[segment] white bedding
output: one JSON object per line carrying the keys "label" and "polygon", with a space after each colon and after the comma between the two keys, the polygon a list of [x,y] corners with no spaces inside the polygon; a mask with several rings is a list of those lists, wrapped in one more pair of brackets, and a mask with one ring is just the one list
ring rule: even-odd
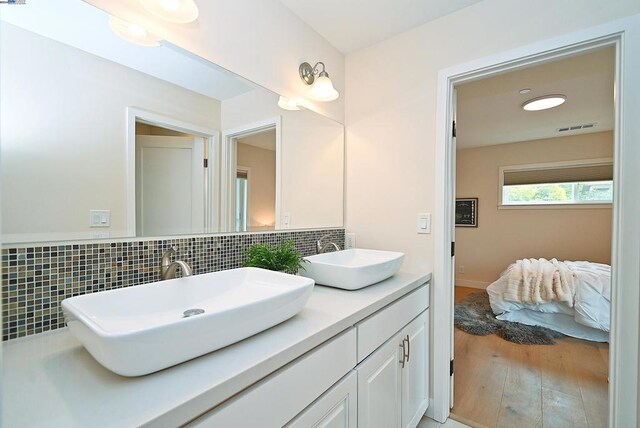
{"label": "white bedding", "polygon": [[[567,335],[590,340],[603,341],[608,340],[608,334],[603,336],[602,332],[609,333],[610,325],[610,287],[611,281],[610,266],[602,264],[583,261],[565,261],[567,265],[575,275],[576,286],[575,287],[574,306],[570,307],[567,303],[554,302],[534,304],[521,303],[505,300],[504,295],[508,288],[508,274],[504,274],[487,288],[492,309],[497,318],[509,321],[515,321],[531,325],[541,325],[555,330]],[[546,316],[540,316],[540,314],[564,314],[570,317]],[[585,326],[599,331],[591,332],[593,337],[589,337],[590,330],[579,327]],[[569,326],[571,319],[581,326]]]}

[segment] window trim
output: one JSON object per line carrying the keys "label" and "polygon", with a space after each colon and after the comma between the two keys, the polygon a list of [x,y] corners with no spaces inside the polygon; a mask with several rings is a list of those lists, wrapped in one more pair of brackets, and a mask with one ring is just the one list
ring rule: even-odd
{"label": "window trim", "polygon": [[600,158],[540,163],[503,166],[499,167],[498,205],[498,209],[571,209],[575,208],[582,209],[587,208],[591,209],[596,208],[612,208],[612,202],[595,201],[577,204],[573,203],[533,204],[503,204],[503,198],[504,178],[506,172],[517,172],[521,171],[550,169],[567,168],[579,166],[601,166],[613,164],[613,158]]}

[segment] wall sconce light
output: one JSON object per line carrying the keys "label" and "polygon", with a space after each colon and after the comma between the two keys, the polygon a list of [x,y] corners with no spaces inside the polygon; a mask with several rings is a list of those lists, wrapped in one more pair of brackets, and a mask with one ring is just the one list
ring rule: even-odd
{"label": "wall sconce light", "polygon": [[[319,101],[331,101],[337,99],[339,95],[338,91],[333,86],[328,74],[325,70],[325,65],[322,61],[317,63],[312,67],[309,63],[305,62],[300,65],[299,70],[300,77],[306,85],[314,85],[309,89],[308,94],[309,98]],[[322,65],[322,71],[317,70],[319,65]],[[316,73],[319,77],[315,77]]]}
{"label": "wall sconce light", "polygon": [[282,96],[280,96],[278,102],[278,106],[283,109],[293,111],[300,110],[301,108],[296,101]]}
{"label": "wall sconce light", "polygon": [[114,16],[109,16],[108,24],[111,29],[115,34],[131,43],[146,47],[156,47],[160,45],[160,41],[161,39],[151,34],[143,27],[141,25],[129,22]]}
{"label": "wall sconce light", "polygon": [[175,23],[186,24],[195,21],[199,15],[199,11],[198,7],[193,0],[139,0],[140,4],[150,13],[164,20]]}

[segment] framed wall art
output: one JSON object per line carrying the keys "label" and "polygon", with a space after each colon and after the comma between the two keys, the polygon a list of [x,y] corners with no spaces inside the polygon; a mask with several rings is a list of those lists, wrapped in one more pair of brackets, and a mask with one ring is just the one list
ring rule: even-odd
{"label": "framed wall art", "polygon": [[478,214],[477,210],[478,204],[478,198],[456,198],[455,217],[455,227],[478,227]]}

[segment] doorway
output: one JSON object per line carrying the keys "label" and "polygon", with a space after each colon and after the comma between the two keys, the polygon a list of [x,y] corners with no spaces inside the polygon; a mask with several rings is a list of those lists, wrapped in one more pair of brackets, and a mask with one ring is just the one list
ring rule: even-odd
{"label": "doorway", "polygon": [[219,192],[219,140],[217,131],[137,108],[128,107],[127,114],[127,228],[129,236],[162,236],[180,234],[214,233],[220,231],[218,198]]}
{"label": "doorway", "polygon": [[[640,279],[637,264],[640,253],[637,243],[637,232],[640,221],[635,213],[637,197],[628,183],[639,182],[640,176],[632,161],[640,156],[640,150],[632,144],[631,136],[638,137],[638,130],[631,126],[633,114],[638,114],[637,106],[625,100],[624,94],[632,93],[638,85],[631,77],[631,65],[640,63],[637,53],[640,48],[640,36],[632,31],[637,25],[637,18],[630,18],[496,55],[441,71],[438,77],[436,168],[436,206],[440,206],[439,215],[435,220],[434,303],[434,383],[433,418],[439,421],[446,421],[449,411],[452,376],[450,372],[453,339],[453,257],[452,253],[455,179],[452,175],[455,143],[451,142],[452,130],[453,87],[457,84],[551,60],[605,46],[612,45],[616,47],[616,131],[614,138],[614,152],[616,188],[613,207],[612,262],[612,305],[614,317],[612,321],[609,396],[609,426],[635,426],[637,407],[638,337],[637,333],[639,293],[637,287],[618,287],[622,283],[638,283]],[[633,325],[633,329],[619,329],[622,320]],[[621,34],[626,35],[625,44],[621,45]],[[626,156],[620,156],[622,150]]]}
{"label": "doorway", "polygon": [[[613,153],[615,49],[611,46],[456,86],[456,210],[455,301],[460,310],[481,307],[484,314],[504,321],[496,335],[478,335],[476,329],[487,327],[483,318],[455,330],[454,345],[455,376],[452,414],[486,426],[569,426],[573,424],[604,428],[607,424],[608,331],[610,324],[610,280],[613,180]],[[552,267],[552,259],[574,279],[575,293],[567,303],[546,296],[534,305],[527,303],[530,296],[512,296],[512,291],[524,289],[524,283],[514,283],[516,260],[535,261],[539,266]],[[548,94],[562,94],[565,104],[544,110],[528,111],[521,106]],[[548,332],[541,327],[567,335],[546,341]],[[604,288],[596,291],[591,282],[595,277]],[[515,331],[516,322],[534,327]]]}
{"label": "doorway", "polygon": [[281,173],[282,152],[281,147],[281,117],[277,117],[250,124],[230,130],[224,131],[222,139],[223,177],[222,192],[226,207],[223,211],[223,224],[227,227],[227,231],[246,232],[277,230],[282,227],[287,228],[286,220],[283,224],[280,219]]}

